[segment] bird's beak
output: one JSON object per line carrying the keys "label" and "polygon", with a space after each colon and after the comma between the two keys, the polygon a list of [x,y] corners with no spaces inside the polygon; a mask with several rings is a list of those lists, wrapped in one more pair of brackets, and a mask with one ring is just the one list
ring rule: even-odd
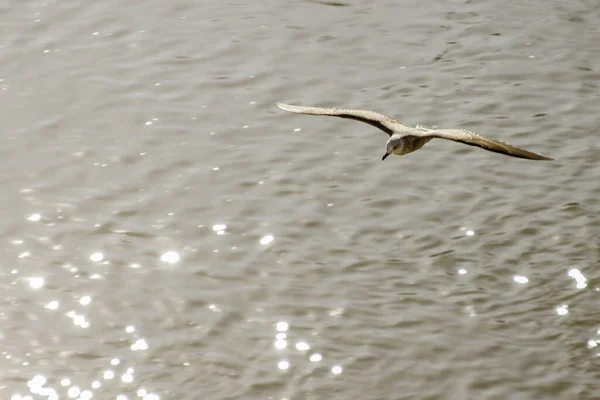
{"label": "bird's beak", "polygon": [[392,153],[387,152],[383,155],[382,160],[383,161]]}

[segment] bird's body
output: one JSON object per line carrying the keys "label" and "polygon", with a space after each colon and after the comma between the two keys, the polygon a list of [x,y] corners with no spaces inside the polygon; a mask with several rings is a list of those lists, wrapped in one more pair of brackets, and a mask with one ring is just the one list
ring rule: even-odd
{"label": "bird's body", "polygon": [[551,158],[545,157],[491,138],[487,138],[470,131],[459,129],[436,129],[420,125],[412,127],[402,122],[373,111],[297,106],[277,103],[278,107],[286,111],[303,114],[333,116],[361,121],[377,127],[387,133],[390,137],[386,144],[386,152],[382,159],[386,158],[389,154],[404,155],[418,150],[431,140],[437,138],[455,141],[468,145],[482,148],[486,150],[519,158],[534,160],[552,160]]}

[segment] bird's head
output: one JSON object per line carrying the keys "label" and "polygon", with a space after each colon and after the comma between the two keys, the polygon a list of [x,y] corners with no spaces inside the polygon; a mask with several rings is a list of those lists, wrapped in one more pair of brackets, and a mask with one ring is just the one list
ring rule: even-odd
{"label": "bird's head", "polygon": [[393,135],[388,139],[388,140],[386,144],[386,151],[382,158],[382,161],[386,159],[390,154],[402,154],[403,141],[401,136]]}

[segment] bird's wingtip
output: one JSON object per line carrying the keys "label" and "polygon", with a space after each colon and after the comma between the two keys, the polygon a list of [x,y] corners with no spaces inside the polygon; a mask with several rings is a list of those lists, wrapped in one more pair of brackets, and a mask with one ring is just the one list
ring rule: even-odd
{"label": "bird's wingtip", "polygon": [[297,112],[297,111],[294,106],[287,104],[279,102],[277,102],[276,105],[281,109],[291,112]]}

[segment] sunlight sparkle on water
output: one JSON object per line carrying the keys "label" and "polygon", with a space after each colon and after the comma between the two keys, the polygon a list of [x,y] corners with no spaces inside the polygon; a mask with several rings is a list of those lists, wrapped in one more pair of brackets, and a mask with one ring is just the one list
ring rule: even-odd
{"label": "sunlight sparkle on water", "polygon": [[73,386],[69,388],[67,392],[68,397],[73,398],[75,398],[79,396],[81,392],[81,391],[77,386]]}
{"label": "sunlight sparkle on water", "polygon": [[274,347],[279,350],[281,350],[287,347],[287,341],[283,340],[276,340],[274,343]]}
{"label": "sunlight sparkle on water", "polygon": [[260,239],[260,244],[262,245],[266,245],[270,243],[274,240],[274,237],[271,235],[266,235]]}
{"label": "sunlight sparkle on water", "polygon": [[105,370],[103,374],[103,379],[108,380],[113,379],[115,375],[114,371],[110,370]]}
{"label": "sunlight sparkle on water", "polygon": [[157,395],[152,393],[148,393],[146,389],[142,388],[139,388],[136,393],[138,397],[139,397],[143,400],[158,400],[161,398]]}
{"label": "sunlight sparkle on water", "polygon": [[556,306],[556,311],[558,315],[564,315],[568,314],[568,305],[561,305],[557,307]]}
{"label": "sunlight sparkle on water", "polygon": [[576,288],[578,289],[582,289],[586,287],[587,287],[587,279],[578,269],[574,268],[573,268],[568,271],[568,275],[576,281]]}
{"label": "sunlight sparkle on water", "polygon": [[468,228],[463,226],[464,227],[460,227],[459,230],[465,233],[466,236],[472,236],[476,233],[473,230],[469,229]]}
{"label": "sunlight sparkle on water", "polygon": [[44,376],[40,375],[37,375],[27,382],[27,386],[31,388],[36,387],[40,387],[44,386],[47,381],[47,380]]}
{"label": "sunlight sparkle on water", "polygon": [[100,252],[96,252],[92,254],[91,253],[90,257],[89,257],[91,261],[98,262],[102,261],[104,259],[104,255]]}
{"label": "sunlight sparkle on water", "polygon": [[90,325],[89,321],[87,321],[85,315],[75,313],[75,311],[70,311],[66,313],[68,314],[66,315],[72,318],[74,325],[78,326],[82,328],[88,328]]}
{"label": "sunlight sparkle on water", "polygon": [[343,370],[341,366],[339,365],[334,365],[331,370],[333,374],[341,374]]}
{"label": "sunlight sparkle on water", "polygon": [[160,256],[161,261],[172,264],[174,264],[180,261],[180,256],[177,252],[173,251],[168,251],[163,254]]}
{"label": "sunlight sparkle on water", "polygon": [[339,317],[343,315],[345,311],[346,310],[342,307],[338,307],[340,308],[337,308],[330,310],[328,314],[333,317]]}
{"label": "sunlight sparkle on water", "polygon": [[148,345],[145,339],[138,339],[136,342],[131,345],[131,350],[136,351],[148,350]]}
{"label": "sunlight sparkle on water", "polygon": [[524,284],[529,282],[528,278],[524,276],[518,275],[514,275],[513,278],[514,281],[518,283]]}
{"label": "sunlight sparkle on water", "polygon": [[280,332],[285,332],[287,331],[289,327],[288,323],[284,321],[279,321],[276,326],[276,330]]}
{"label": "sunlight sparkle on water", "polygon": [[309,358],[310,361],[313,362],[318,362],[322,360],[322,355],[318,353],[313,353]]}
{"label": "sunlight sparkle on water", "polygon": [[42,277],[32,277],[27,279],[30,287],[34,289],[39,289],[44,286],[44,278]]}
{"label": "sunlight sparkle on water", "polygon": [[306,351],[310,349],[310,346],[305,342],[297,342],[295,346],[298,351]]}
{"label": "sunlight sparkle on water", "polygon": [[28,217],[27,218],[28,220],[33,222],[37,222],[41,220],[41,214],[37,213],[33,213],[35,214],[32,214]]}
{"label": "sunlight sparkle on water", "polygon": [[212,228],[218,235],[224,235],[226,230],[227,226],[226,224],[214,224]]}
{"label": "sunlight sparkle on water", "polygon": [[127,372],[121,376],[121,381],[125,383],[129,383],[133,382],[133,376],[131,373]]}
{"label": "sunlight sparkle on water", "polygon": [[59,302],[57,301],[50,301],[45,307],[45,308],[53,310],[56,310],[59,306]]}
{"label": "sunlight sparkle on water", "polygon": [[282,370],[287,370],[290,366],[289,362],[284,360],[285,361],[279,361],[278,364],[278,368]]}

